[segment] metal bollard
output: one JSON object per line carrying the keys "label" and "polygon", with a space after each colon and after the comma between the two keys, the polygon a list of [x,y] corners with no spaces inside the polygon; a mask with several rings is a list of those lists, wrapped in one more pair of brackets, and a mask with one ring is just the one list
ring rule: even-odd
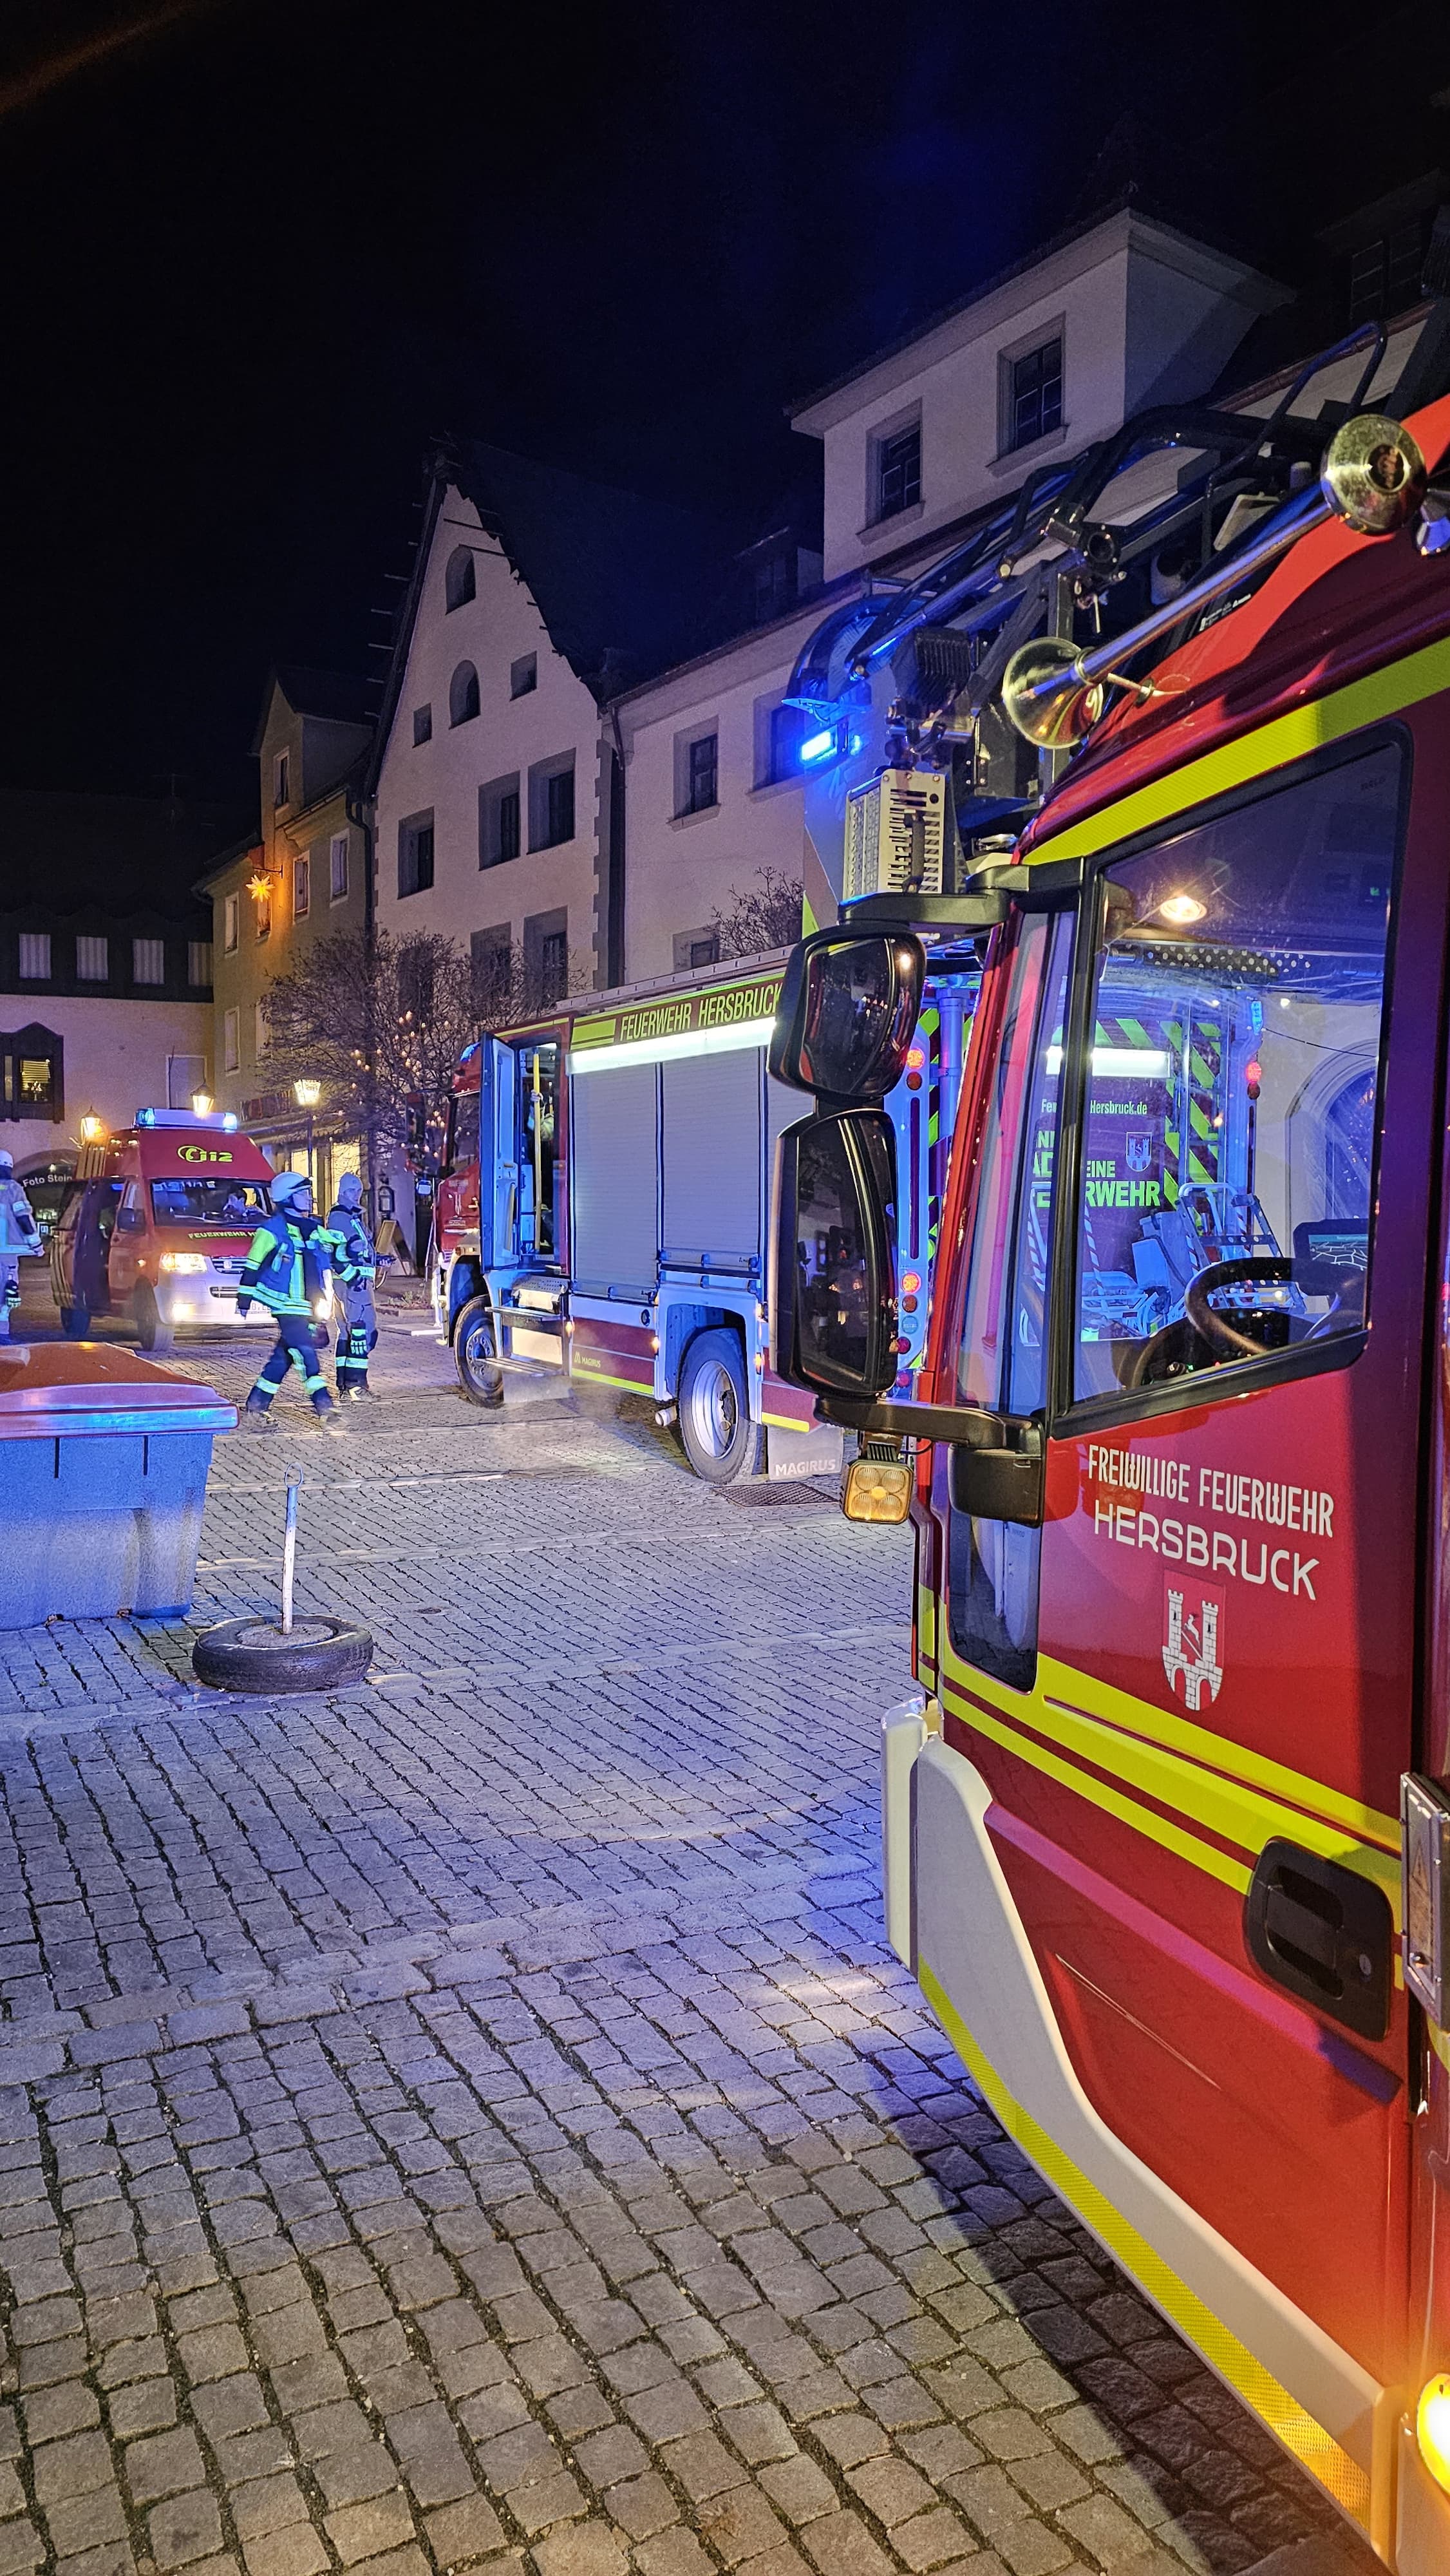
{"label": "metal bollard", "polygon": [[286,1485],[286,1502],[282,1570],[282,1605],[281,1627],[283,1635],[290,1635],[293,1624],[293,1597],[297,1526],[297,1494],[303,1480],[303,1472],[299,1467],[287,1470]]}

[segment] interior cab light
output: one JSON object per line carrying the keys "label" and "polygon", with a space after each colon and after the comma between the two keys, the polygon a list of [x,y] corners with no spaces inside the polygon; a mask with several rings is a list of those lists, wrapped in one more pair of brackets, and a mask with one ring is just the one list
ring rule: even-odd
{"label": "interior cab light", "polygon": [[1429,2471],[1443,2489],[1450,2492],[1450,2372],[1440,2372],[1427,2382],[1419,2398],[1416,2416],[1416,2435],[1421,2456]]}
{"label": "interior cab light", "polygon": [[1207,906],[1184,891],[1166,898],[1158,908],[1160,918],[1175,926],[1188,926],[1205,918]]}

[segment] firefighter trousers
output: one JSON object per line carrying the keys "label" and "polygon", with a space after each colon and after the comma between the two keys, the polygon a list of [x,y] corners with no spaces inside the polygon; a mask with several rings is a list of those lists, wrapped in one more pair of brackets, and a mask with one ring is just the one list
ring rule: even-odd
{"label": "firefighter trousers", "polygon": [[368,1358],[378,1338],[372,1282],[367,1280],[337,1282],[336,1294],[340,1311],[337,1330],[336,1373],[339,1396],[367,1389]]}
{"label": "firefighter trousers", "polygon": [[267,1411],[294,1361],[303,1378],[306,1390],[317,1412],[330,1412],[332,1399],[323,1374],[311,1319],[305,1315],[277,1314],[276,1319],[278,1337],[247,1400],[248,1411]]}

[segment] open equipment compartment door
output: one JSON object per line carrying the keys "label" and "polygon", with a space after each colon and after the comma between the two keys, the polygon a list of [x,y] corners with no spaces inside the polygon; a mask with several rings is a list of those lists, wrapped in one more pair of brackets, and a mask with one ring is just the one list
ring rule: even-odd
{"label": "open equipment compartment door", "polygon": [[1445,889],[1437,822],[1447,791],[1443,701],[1284,769],[1244,762],[1232,794],[1174,814],[1116,850],[1111,804],[1041,848],[1088,866],[1073,976],[1041,924],[1035,1001],[1027,918],[996,971],[1012,978],[987,1074],[1002,1112],[977,1157],[970,1258],[934,1349],[938,1400],[990,1402],[1025,1424],[1039,1382],[1047,1421],[1039,1522],[973,1517],[970,1450],[936,1447],[932,1496],[942,1734],[915,1771],[915,1958],[923,1988],[1000,2115],[1125,2268],[1383,2550],[1406,2347],[1409,2025],[1397,1968],[1398,1782],[1413,1756],[1422,1343],[1436,1129]]}

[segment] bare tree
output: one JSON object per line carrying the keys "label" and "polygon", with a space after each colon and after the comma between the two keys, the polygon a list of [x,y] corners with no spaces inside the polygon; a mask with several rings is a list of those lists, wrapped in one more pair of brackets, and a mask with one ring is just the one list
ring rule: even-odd
{"label": "bare tree", "polygon": [[344,932],[317,941],[292,973],[275,981],[266,997],[269,1062],[284,1080],[304,1074],[321,1080],[326,1102],[366,1139],[370,1173],[383,1149],[401,1153],[415,1170],[424,1168],[441,1129],[459,1056],[479,1026],[469,956],[457,943],[430,932],[398,940],[381,931],[369,943],[361,933]]}
{"label": "bare tree", "polygon": [[730,888],[723,906],[712,913],[710,926],[716,935],[720,959],[749,958],[792,944],[802,935],[802,882],[769,865],[757,872],[752,888]]}

